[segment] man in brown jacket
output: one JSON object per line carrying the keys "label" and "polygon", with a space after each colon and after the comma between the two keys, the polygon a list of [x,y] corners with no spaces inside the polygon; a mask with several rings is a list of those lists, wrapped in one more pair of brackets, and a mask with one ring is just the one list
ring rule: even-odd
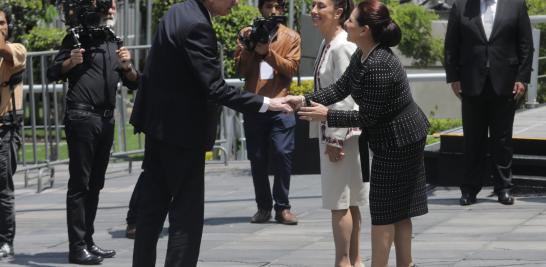
{"label": "man in brown jacket", "polygon": [[[293,153],[294,147],[295,115],[269,111],[265,113],[253,114],[244,114],[244,125],[248,157],[251,163],[251,168],[258,210],[251,220],[252,223],[262,223],[270,221],[272,207],[276,209],[275,221],[283,224],[294,225],[298,222],[296,216],[290,212],[290,206],[288,197]],[[268,43],[258,43],[251,52],[241,44],[235,54],[240,76],[245,78],[245,90],[264,96],[272,98],[284,97],[288,94],[291,81],[298,68],[301,54],[300,48],[301,40],[299,34],[283,25],[279,24],[277,29],[270,34]],[[284,0],[260,0],[258,5],[262,16],[266,18],[284,13]],[[270,144],[272,145],[273,167],[274,177],[273,192],[271,192],[268,176],[269,150]],[[241,31],[241,35],[247,35],[251,32],[246,28]]]}

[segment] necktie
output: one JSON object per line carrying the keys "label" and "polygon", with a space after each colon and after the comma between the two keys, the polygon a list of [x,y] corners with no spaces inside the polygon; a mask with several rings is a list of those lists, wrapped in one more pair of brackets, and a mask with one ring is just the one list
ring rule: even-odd
{"label": "necktie", "polygon": [[489,40],[492,31],[495,15],[495,11],[493,8],[494,0],[485,0],[485,9],[483,17],[483,21],[482,21],[485,33],[488,40]]}

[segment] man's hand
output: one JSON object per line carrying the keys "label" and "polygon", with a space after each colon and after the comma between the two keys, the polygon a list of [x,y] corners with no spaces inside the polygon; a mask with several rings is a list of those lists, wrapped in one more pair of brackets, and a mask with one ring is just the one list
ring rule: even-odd
{"label": "man's hand", "polygon": [[318,103],[314,102],[311,101],[311,106],[309,107],[301,107],[298,113],[298,114],[302,120],[315,121],[325,121],[327,120],[328,108]]}
{"label": "man's hand", "polygon": [[344,153],[343,148],[333,147],[335,146],[326,145],[325,154],[327,154],[329,156],[329,160],[332,162],[336,162],[341,161],[344,157]]}
{"label": "man's hand", "polygon": [[121,67],[124,71],[128,71],[131,67],[132,69],[131,60],[131,54],[129,50],[125,47],[121,47],[120,49],[116,50],[116,52],[120,61],[121,65]]}
{"label": "man's hand", "polygon": [[457,82],[452,82],[451,85],[452,90],[455,95],[460,99],[461,99],[461,94],[462,92],[460,84],[460,81],[455,81]]}
{"label": "man's hand", "polygon": [[523,96],[525,93],[525,85],[523,83],[519,82],[515,82],[513,90],[514,98],[516,100]]}
{"label": "man's hand", "polygon": [[268,110],[273,111],[280,111],[289,113],[294,111],[293,110],[292,107],[288,104],[286,102],[286,98],[284,97],[280,98],[271,98],[269,103]]}
{"label": "man's hand", "polygon": [[265,57],[266,56],[268,55],[269,51],[270,48],[268,43],[266,44],[260,43],[258,42],[255,47],[254,51],[258,54]]}
{"label": "man's hand", "polygon": [[240,49],[246,49],[244,45],[241,43],[240,38],[248,38],[252,30],[252,28],[250,27],[246,27],[242,29],[241,29],[238,36],[237,40],[237,44]]}
{"label": "man's hand", "polygon": [[84,57],[83,55],[85,51],[86,50],[81,48],[77,48],[70,51],[70,65],[73,67],[83,63],[84,59]]}
{"label": "man's hand", "polygon": [[300,95],[300,96],[289,95],[283,98],[287,101],[285,102],[291,106],[293,110],[299,110],[301,107],[305,105],[305,97]]}

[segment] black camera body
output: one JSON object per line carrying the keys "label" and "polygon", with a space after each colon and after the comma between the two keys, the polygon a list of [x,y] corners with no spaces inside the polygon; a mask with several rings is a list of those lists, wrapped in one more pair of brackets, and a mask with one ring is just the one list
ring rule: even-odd
{"label": "black camera body", "polygon": [[95,5],[93,0],[60,0],[58,6],[61,7],[64,15],[65,24],[70,28],[81,26],[84,28],[95,28],[100,27],[101,21],[103,17],[108,13],[108,11],[112,6],[112,0],[96,0]]}
{"label": "black camera body", "polygon": [[260,43],[267,44],[269,41],[271,33],[277,30],[279,24],[286,22],[286,16],[272,16],[267,18],[261,17],[256,18],[251,26],[251,33],[247,37],[241,36],[239,37],[240,41],[245,47],[248,51],[253,51],[257,44]]}
{"label": "black camera body", "polygon": [[109,10],[113,5],[112,0],[58,0],[57,3],[58,8],[61,9],[64,16],[64,24],[68,27],[67,32],[71,35],[74,40],[74,48],[81,48],[80,36],[87,36],[87,39],[100,40],[106,40],[110,38],[114,40],[118,43],[118,46],[122,46],[122,42],[120,38],[116,36],[112,29],[102,24],[103,18],[107,15]]}

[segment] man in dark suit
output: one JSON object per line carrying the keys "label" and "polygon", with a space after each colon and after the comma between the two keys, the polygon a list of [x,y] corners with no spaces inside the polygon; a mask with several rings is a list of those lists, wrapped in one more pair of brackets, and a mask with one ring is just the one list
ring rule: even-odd
{"label": "man in dark suit", "polygon": [[530,81],[532,55],[533,51],[531,29],[525,0],[458,0],[453,4],[449,19],[445,41],[445,65],[447,80],[456,96],[461,99],[465,149],[465,175],[460,186],[462,194],[460,201],[461,206],[476,203],[476,195],[481,189],[484,176],[488,173],[485,166],[488,143],[488,130],[495,192],[498,196],[498,201],[507,205],[513,204],[514,200],[511,194],[512,182],[511,168],[513,151],[512,144],[512,131],[516,102],[525,92],[525,84]]}
{"label": "man in dark suit", "polygon": [[211,22],[211,16],[223,16],[229,14],[231,8],[239,2],[236,0],[188,0],[182,3],[173,5],[159,23],[141,80],[142,86],[137,95],[131,121],[137,131],[146,134],[142,181],[142,190],[139,196],[137,226],[133,258],[133,266],[155,266],[157,241],[167,214],[169,214],[169,238],[165,266],[195,266],[197,263],[203,227],[204,189],[204,166],[205,148],[211,146],[211,123],[217,115],[217,108],[213,105],[207,104],[209,100],[222,104],[241,112],[292,111],[290,107],[283,103],[284,99],[271,99],[236,89],[227,85],[222,77],[216,38]]}

